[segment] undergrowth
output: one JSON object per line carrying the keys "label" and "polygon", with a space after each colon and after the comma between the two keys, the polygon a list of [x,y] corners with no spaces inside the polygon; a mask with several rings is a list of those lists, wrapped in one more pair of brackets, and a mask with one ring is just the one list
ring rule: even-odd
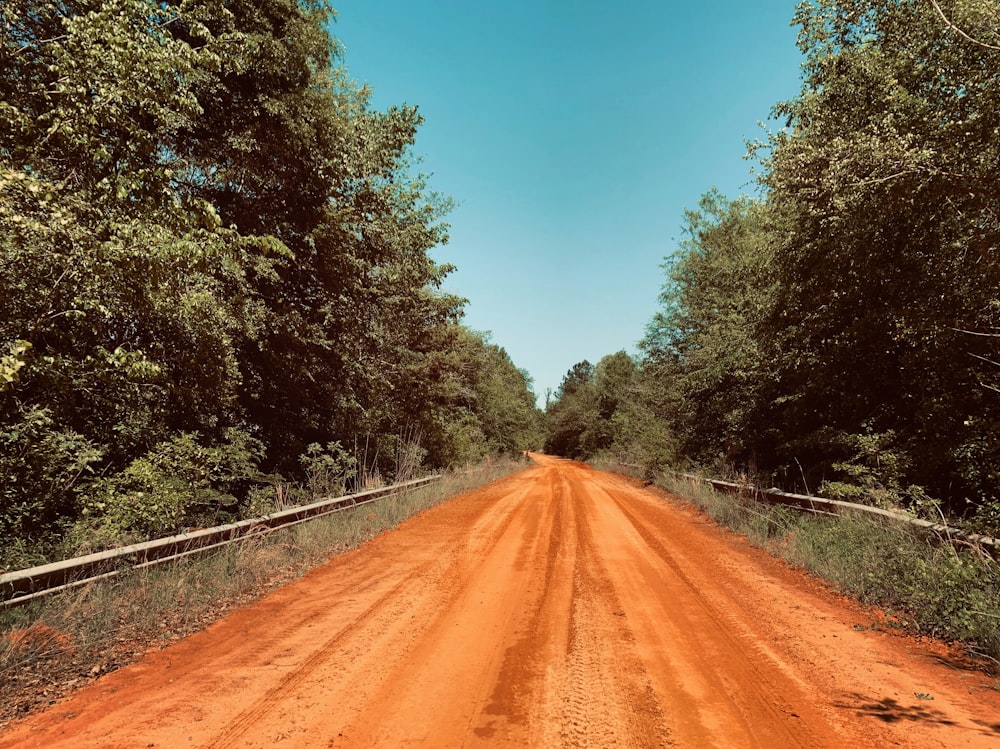
{"label": "undergrowth", "polygon": [[694,503],[718,521],[745,536],[753,543],[779,554],[792,563],[835,584],[839,589],[865,603],[885,608],[900,625],[912,631],[964,643],[971,654],[991,663],[995,672],[1000,668],[1000,564],[980,549],[968,544],[955,544],[930,533],[906,525],[863,515],[821,516],[715,492],[707,485],[667,475],[657,482],[666,489]]}
{"label": "undergrowth", "polygon": [[270,589],[294,579],[333,556],[349,550],[439,502],[523,468],[524,461],[490,460],[464,471],[450,473],[438,482],[263,536],[247,538],[210,553],[159,567],[136,570],[15,608],[0,611],[0,725],[50,703],[70,689],[135,660],[147,650],[199,630],[234,607],[245,604]]}

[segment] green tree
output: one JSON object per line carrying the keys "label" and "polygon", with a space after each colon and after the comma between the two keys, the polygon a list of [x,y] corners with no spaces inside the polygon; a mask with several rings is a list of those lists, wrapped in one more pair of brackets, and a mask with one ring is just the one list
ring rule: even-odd
{"label": "green tree", "polygon": [[0,342],[22,341],[17,382],[0,396],[0,473],[4,478],[0,534],[25,539],[49,538],[78,514],[80,495],[96,470],[109,475],[182,430],[201,433],[207,441],[225,443],[243,425],[235,411],[240,376],[234,340],[254,334],[258,308],[244,269],[252,263],[251,250],[233,231],[222,229],[212,206],[177,196],[169,190],[176,158],[169,148],[172,137],[199,111],[192,86],[220,62],[205,33],[197,46],[175,39],[166,30],[179,18],[176,9],[134,0],[71,4],[23,1],[6,4],[3,10],[0,63],[4,99],[0,107],[0,296],[6,300],[0,320]]}
{"label": "green tree", "polygon": [[744,197],[731,202],[713,190],[703,197],[697,210],[686,213],[686,239],[673,259],[664,266],[669,276],[660,298],[661,310],[653,317],[641,346],[644,353],[643,369],[648,375],[650,408],[668,421],[684,455],[701,462],[745,465],[757,460],[757,453],[767,448],[767,411],[769,406],[768,319],[778,294],[773,271],[777,222],[766,206]]}
{"label": "green tree", "polygon": [[264,469],[299,478],[316,445],[350,445],[359,434],[373,437],[379,469],[390,468],[404,435],[424,435],[427,459],[436,464],[529,443],[534,414],[529,384],[504,353],[458,327],[463,300],[439,289],[451,267],[433,262],[427,251],[448,238],[442,219],[451,203],[431,192],[409,154],[422,118],[414,106],[373,111],[368,90],[352,82],[340,60],[340,46],[328,33],[333,10],[324,0],[170,0],[12,0],[0,9],[0,320],[0,470],[3,481],[0,538],[56,539],[87,510],[87,526],[142,534],[239,508]]}
{"label": "green tree", "polygon": [[595,367],[587,361],[580,362],[568,371],[546,413],[547,432],[545,446],[547,452],[577,458],[590,458],[603,451],[624,447],[625,434],[633,427],[634,417],[626,406],[634,400],[633,385],[637,372],[636,363],[624,350],[602,358]]}
{"label": "green tree", "polygon": [[513,454],[540,446],[540,417],[529,377],[515,366],[504,349],[489,342],[489,335],[472,331],[458,323],[436,330],[438,339],[422,353],[413,357],[413,367],[398,410],[416,425],[427,448],[429,461],[441,465],[461,465],[491,454]]}
{"label": "green tree", "polygon": [[996,193],[1000,150],[996,137],[1000,101],[995,72],[1000,61],[997,18],[989,3],[867,0],[826,0],[801,3],[797,15],[806,74],[802,95],[777,107],[789,127],[770,138],[764,178],[773,205],[795,218],[783,236],[776,270],[782,293],[774,315],[779,409],[776,421],[783,426],[784,459],[799,458],[818,475],[854,454],[858,437],[890,434],[896,461],[909,466],[906,478],[961,506],[963,500],[995,496],[998,488],[996,439],[1000,403],[994,390],[997,372],[997,293],[1000,282]]}
{"label": "green tree", "polygon": [[546,411],[546,430],[545,449],[547,453],[573,458],[582,458],[590,455],[592,446],[587,438],[593,434],[598,417],[597,395],[594,383],[594,367],[589,361],[585,360],[576,364],[566,373]]}

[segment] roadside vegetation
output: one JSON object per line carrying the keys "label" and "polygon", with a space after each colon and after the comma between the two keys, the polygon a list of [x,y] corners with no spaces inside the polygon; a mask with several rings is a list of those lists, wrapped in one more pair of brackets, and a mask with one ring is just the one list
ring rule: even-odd
{"label": "roadside vegetation", "polygon": [[920,529],[866,515],[821,516],[718,493],[709,486],[666,474],[656,484],[696,505],[719,522],[792,563],[828,581],[843,592],[867,604],[878,606],[889,614],[886,625],[965,644],[972,658],[985,662],[990,670],[1000,674],[1000,564],[980,549],[968,543],[954,543]]}
{"label": "roadside vegetation", "polygon": [[640,478],[667,491],[674,500],[689,502],[726,527],[746,537],[752,543],[829,582],[837,590],[886,613],[882,626],[963,643],[970,664],[1000,676],[1000,561],[975,544],[870,514],[845,512],[837,516],[810,513],[791,507],[765,503],[746,496],[718,492],[705,482],[667,470],[652,475],[636,464],[623,464],[607,452],[589,461],[598,469]]}
{"label": "roadside vegetation", "polygon": [[0,609],[0,724],[52,703],[64,693],[137,659],[149,648],[160,647],[196,631],[276,587],[298,577],[334,556],[349,550],[439,502],[526,467],[524,459],[490,459],[459,471],[451,471],[436,483],[289,528],[246,539],[187,560],[130,572],[11,609]]}
{"label": "roadside vegetation", "polygon": [[451,267],[434,262],[428,251],[447,240],[449,200],[431,191],[412,154],[421,117],[414,105],[373,109],[369,91],[351,78],[331,29],[334,13],[326,0],[78,0],[9,0],[0,10],[0,456],[0,571],[255,514],[309,491],[317,474],[333,474],[347,491],[370,479],[389,483],[409,472],[468,464],[494,454],[515,454],[539,441],[538,415],[529,379],[489,337],[461,325],[464,300],[440,288]]}
{"label": "roadside vegetation", "polygon": [[[573,365],[545,407],[546,452],[587,460],[608,459],[651,479],[679,470],[898,510],[993,536],[1000,536],[1000,138],[1000,17],[992,0],[806,0],[794,12],[804,64],[800,95],[773,108],[783,126],[749,145],[760,189],[755,197],[729,198],[712,189],[684,216],[685,238],[665,261],[661,302],[634,356],[623,351]],[[901,528],[854,518],[831,521],[725,500],[706,500],[709,510],[863,599],[891,609],[918,630],[965,641],[979,654],[999,660],[1000,598],[997,563],[975,551]]]}

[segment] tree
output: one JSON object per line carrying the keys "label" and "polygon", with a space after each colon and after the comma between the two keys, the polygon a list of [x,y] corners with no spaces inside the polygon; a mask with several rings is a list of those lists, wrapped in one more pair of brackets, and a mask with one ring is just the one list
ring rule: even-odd
{"label": "tree", "polygon": [[[823,0],[799,5],[800,45],[807,59],[803,94],[777,108],[789,127],[771,139],[764,177],[773,205],[796,217],[783,240],[776,271],[782,292],[773,320],[782,333],[777,344],[778,423],[785,425],[785,460],[796,457],[814,465],[817,475],[855,451],[856,437],[891,434],[909,480],[957,503],[996,494],[998,474],[982,467],[996,464],[995,446],[987,436],[1000,424],[996,393],[990,390],[996,374],[997,295],[1000,274],[996,193],[1000,151],[995,136],[1000,92],[995,77],[1000,51],[969,40],[997,41],[996,17],[984,2],[848,1]],[[945,10],[952,24],[943,23],[939,10]]]}
{"label": "tree", "polygon": [[601,452],[610,450],[619,441],[619,435],[626,427],[626,404],[633,398],[632,387],[636,372],[635,362],[624,350],[602,358],[595,367],[586,360],[577,364],[566,373],[557,392],[557,400],[549,405],[546,414],[547,428],[546,451],[568,457],[589,458]]}
{"label": "tree", "polygon": [[746,198],[730,201],[713,190],[703,197],[697,210],[686,213],[686,238],[677,255],[664,266],[669,275],[660,299],[662,308],[655,316],[641,345],[645,356],[643,367],[651,378],[653,408],[671,424],[684,454],[700,461],[745,464],[756,459],[756,454],[765,448],[769,384],[766,342],[770,335],[766,322],[777,297],[773,271],[776,220],[765,205]]}
{"label": "tree", "polygon": [[439,288],[452,267],[434,262],[427,250],[446,239],[449,201],[431,192],[409,155],[422,119],[414,106],[372,110],[369,91],[351,81],[340,60],[340,44],[328,33],[333,10],[325,0],[77,0],[12,0],[0,10],[0,295],[5,300],[0,316],[0,538],[57,541],[73,526],[142,534],[246,507],[253,486],[275,471],[294,481],[327,445],[349,445],[360,435],[371,437],[379,470],[389,474],[408,435],[424,435],[423,453],[436,466],[531,443],[536,416],[528,382],[503,352],[458,325],[464,300]]}
{"label": "tree", "polygon": [[589,456],[591,446],[588,442],[586,435],[592,434],[597,418],[597,403],[594,382],[594,367],[589,361],[585,360],[574,365],[565,375],[556,392],[555,399],[546,409],[546,429],[545,452],[572,458]]}
{"label": "tree", "polygon": [[199,113],[192,86],[220,61],[203,33],[197,47],[174,38],[166,31],[178,16],[174,9],[135,0],[67,4],[24,0],[5,5],[0,50],[4,102],[0,109],[0,295],[6,300],[0,320],[0,342],[14,341],[24,353],[16,382],[0,399],[0,474],[4,475],[0,535],[26,540],[49,536],[79,515],[81,499],[98,471],[107,476],[181,432],[200,433],[207,441],[225,444],[244,426],[235,410],[239,377],[235,340],[253,336],[259,306],[247,282],[246,267],[253,264],[250,248],[232,231],[221,228],[212,205],[177,198],[169,189],[176,158],[168,146],[178,130]]}
{"label": "tree", "polygon": [[414,363],[399,411],[417,425],[428,451],[428,460],[440,465],[462,465],[491,454],[515,454],[540,445],[539,415],[529,377],[515,366],[504,349],[489,342],[489,334],[472,331],[462,325],[455,324],[439,329],[436,334],[445,339],[434,342]]}

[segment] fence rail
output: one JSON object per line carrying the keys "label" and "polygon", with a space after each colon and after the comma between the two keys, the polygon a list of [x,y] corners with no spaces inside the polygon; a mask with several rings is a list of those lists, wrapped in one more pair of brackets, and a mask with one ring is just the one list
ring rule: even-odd
{"label": "fence rail", "polygon": [[435,475],[341,497],[328,498],[306,505],[294,507],[264,516],[101,552],[0,575],[0,608],[19,605],[35,599],[94,581],[115,576],[125,571],[159,565],[195,554],[203,553],[248,537],[286,528],[337,512],[384,499],[388,496],[428,484],[442,477]]}
{"label": "fence rail", "polygon": [[677,475],[688,480],[707,483],[716,490],[725,493],[746,496],[758,501],[789,506],[816,514],[837,515],[848,513],[861,513],[874,515],[918,527],[924,530],[940,534],[950,539],[957,539],[977,546],[994,556],[1000,555],[1000,539],[994,538],[953,527],[943,523],[933,522],[914,517],[905,513],[870,506],[830,499],[784,492],[776,489],[764,490],[744,484],[701,477],[692,474],[682,473]]}

